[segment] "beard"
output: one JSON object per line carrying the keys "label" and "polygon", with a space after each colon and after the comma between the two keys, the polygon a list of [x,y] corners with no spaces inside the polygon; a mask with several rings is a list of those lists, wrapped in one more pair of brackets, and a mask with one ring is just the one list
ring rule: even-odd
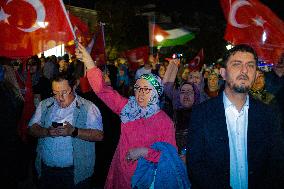
{"label": "beard", "polygon": [[232,88],[234,92],[239,93],[248,93],[250,89],[250,87],[248,86],[241,86],[233,85]]}
{"label": "beard", "polygon": [[[232,82],[234,81],[230,79],[232,78],[230,78],[227,83],[230,89],[231,88],[234,92],[239,93],[248,93],[253,84],[253,81],[246,85],[242,84],[239,84],[239,85],[234,82]],[[241,79],[245,80],[249,80],[249,77],[246,75],[241,75],[237,77],[237,80]]]}

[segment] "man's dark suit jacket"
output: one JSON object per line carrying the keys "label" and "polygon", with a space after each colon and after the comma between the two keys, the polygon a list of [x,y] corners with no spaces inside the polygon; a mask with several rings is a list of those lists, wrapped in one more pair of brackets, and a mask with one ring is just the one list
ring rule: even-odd
{"label": "man's dark suit jacket", "polygon": [[[223,99],[223,93],[217,97],[209,100],[193,108],[189,129],[187,157],[187,166],[190,180],[192,185],[192,189],[198,188],[205,189],[215,189],[230,188],[230,160],[229,143]],[[248,175],[248,189],[269,188],[284,188],[283,184],[284,180],[283,138],[278,120],[277,114],[268,106],[251,98],[249,100],[247,143]]]}

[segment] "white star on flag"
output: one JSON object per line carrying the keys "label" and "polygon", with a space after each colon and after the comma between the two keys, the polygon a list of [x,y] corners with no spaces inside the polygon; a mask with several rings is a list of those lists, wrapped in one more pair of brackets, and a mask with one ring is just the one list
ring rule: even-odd
{"label": "white star on flag", "polygon": [[1,6],[0,15],[0,22],[4,20],[5,23],[8,23],[8,18],[11,16],[7,14],[6,14]]}
{"label": "white star on flag", "polygon": [[263,26],[266,21],[264,20],[260,17],[257,17],[252,19],[254,23],[256,26],[260,26],[263,27]]}

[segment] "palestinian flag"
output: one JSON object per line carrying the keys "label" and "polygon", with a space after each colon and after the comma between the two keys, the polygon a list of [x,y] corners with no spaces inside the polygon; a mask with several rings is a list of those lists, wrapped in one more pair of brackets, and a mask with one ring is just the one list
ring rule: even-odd
{"label": "palestinian flag", "polygon": [[[149,28],[149,34],[150,46],[159,46],[166,47],[171,46],[182,45],[195,38],[195,34],[183,28],[170,26],[171,25],[161,25],[150,23]],[[159,42],[157,38],[157,37],[161,37],[164,39],[163,40]]]}

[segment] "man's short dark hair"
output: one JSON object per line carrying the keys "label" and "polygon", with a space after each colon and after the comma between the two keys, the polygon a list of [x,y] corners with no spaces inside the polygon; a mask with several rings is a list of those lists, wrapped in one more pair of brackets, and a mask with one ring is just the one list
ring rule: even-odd
{"label": "man's short dark hair", "polygon": [[252,53],[256,62],[258,61],[257,53],[255,51],[252,47],[246,44],[241,44],[234,46],[234,47],[226,52],[223,58],[223,64],[225,68],[227,67],[227,63],[229,58],[237,52],[245,52]]}
{"label": "man's short dark hair", "polygon": [[61,73],[60,73],[52,79],[52,82],[60,82],[64,80],[67,80],[70,87],[73,89],[74,85],[75,87],[76,81],[75,77],[74,77],[70,74],[66,73],[68,72],[63,72]]}

